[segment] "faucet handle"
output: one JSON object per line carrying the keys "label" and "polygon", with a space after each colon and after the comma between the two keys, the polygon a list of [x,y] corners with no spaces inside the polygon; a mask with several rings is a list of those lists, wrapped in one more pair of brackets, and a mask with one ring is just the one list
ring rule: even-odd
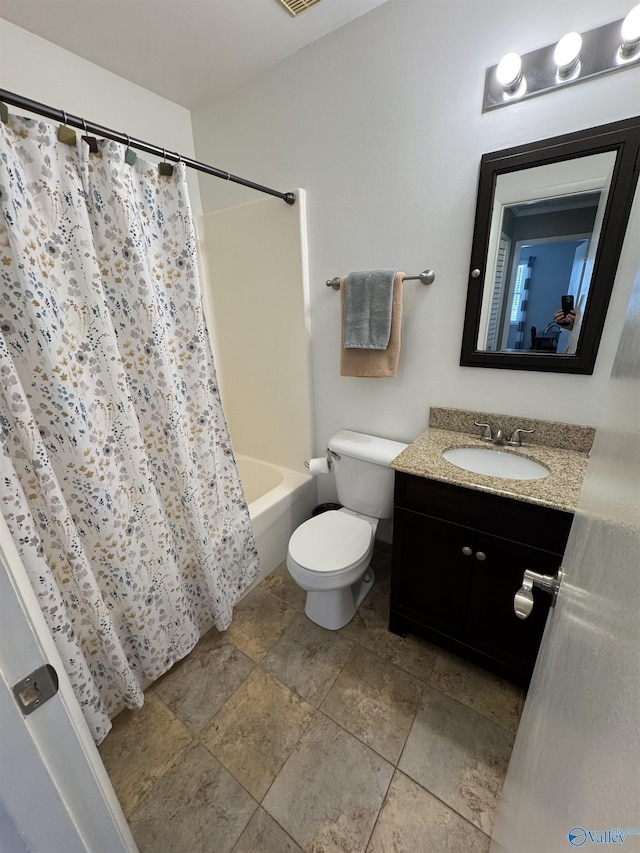
{"label": "faucet handle", "polygon": [[493,441],[492,433],[492,429],[489,423],[484,423],[474,422],[475,426],[484,428],[481,437],[482,440],[487,441]]}
{"label": "faucet handle", "polygon": [[523,429],[519,428],[514,430],[509,439],[507,443],[512,446],[522,446],[521,435],[524,434],[531,434],[535,431],[532,429]]}

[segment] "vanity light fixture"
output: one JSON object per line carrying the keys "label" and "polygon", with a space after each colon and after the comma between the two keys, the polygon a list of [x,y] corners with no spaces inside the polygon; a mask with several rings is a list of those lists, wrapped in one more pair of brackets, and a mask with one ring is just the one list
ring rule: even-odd
{"label": "vanity light fixture", "polygon": [[553,58],[557,68],[557,74],[558,78],[565,80],[573,74],[577,70],[580,63],[580,54],[582,46],[582,38],[580,34],[576,32],[569,32],[559,40],[554,50]]}
{"label": "vanity light fixture", "polygon": [[514,52],[509,52],[502,57],[496,69],[496,78],[506,93],[511,94],[515,93],[519,88],[523,80],[522,71],[522,61],[520,55]]}
{"label": "vanity light fixture", "polygon": [[621,28],[622,42],[620,46],[620,56],[627,60],[637,53],[640,55],[640,3],[628,13],[623,22]]}
{"label": "vanity light fixture", "polygon": [[640,64],[640,3],[630,10],[626,17],[582,33],[574,32],[567,33],[556,43],[525,54],[508,53],[495,65],[486,70],[483,112],[490,110],[592,78]]}

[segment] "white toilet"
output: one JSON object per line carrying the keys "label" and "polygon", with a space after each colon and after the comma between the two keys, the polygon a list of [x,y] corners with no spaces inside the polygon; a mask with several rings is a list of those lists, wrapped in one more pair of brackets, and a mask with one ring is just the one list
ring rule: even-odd
{"label": "white toilet", "polygon": [[387,466],[407,445],[394,441],[347,430],[340,430],[330,439],[328,450],[331,467],[335,475],[338,499],[344,507],[337,511],[327,511],[308,520],[295,530],[289,542],[286,567],[298,585],[307,592],[305,611],[308,618],[324,628],[336,630],[347,624],[373,586],[374,574],[370,566],[378,520],[391,517],[393,505],[394,471]]}

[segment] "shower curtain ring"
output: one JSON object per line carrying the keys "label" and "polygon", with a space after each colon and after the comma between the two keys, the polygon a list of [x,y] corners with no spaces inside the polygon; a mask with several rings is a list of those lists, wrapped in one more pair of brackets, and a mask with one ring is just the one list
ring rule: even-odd
{"label": "shower curtain ring", "polygon": [[67,115],[64,110],[60,110],[63,117],[63,124],[58,127],[57,132],[57,140],[72,147],[76,145],[76,135],[75,131],[67,126]]}
{"label": "shower curtain ring", "polygon": [[80,118],[84,129],[84,134],[85,134],[82,138],[84,142],[86,142],[89,147],[90,152],[94,154],[98,152],[98,143],[96,138],[90,136],[87,127],[85,118]]}
{"label": "shower curtain ring", "polygon": [[166,149],[163,148],[163,161],[158,166],[159,176],[172,177],[174,170],[173,164],[166,162]]}
{"label": "shower curtain ring", "polygon": [[127,141],[127,148],[125,152],[125,162],[129,165],[133,165],[137,159],[137,155],[135,151],[131,150],[130,145],[130,137],[127,133],[126,137]]}

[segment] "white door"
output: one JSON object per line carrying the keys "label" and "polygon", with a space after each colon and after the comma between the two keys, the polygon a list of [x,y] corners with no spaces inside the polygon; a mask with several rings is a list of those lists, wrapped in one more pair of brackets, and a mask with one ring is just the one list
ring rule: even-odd
{"label": "white door", "polygon": [[563,565],[565,573],[555,609],[550,613],[516,741],[493,834],[491,853],[564,853],[580,847],[584,850],[621,848],[640,853],[640,276],[630,303],[603,410]]}
{"label": "white door", "polygon": [[[136,846],[64,670],[4,520],[0,514],[0,849],[5,853],[133,853]],[[11,687],[46,662],[54,666],[60,681],[58,693],[27,716],[23,716]]]}

